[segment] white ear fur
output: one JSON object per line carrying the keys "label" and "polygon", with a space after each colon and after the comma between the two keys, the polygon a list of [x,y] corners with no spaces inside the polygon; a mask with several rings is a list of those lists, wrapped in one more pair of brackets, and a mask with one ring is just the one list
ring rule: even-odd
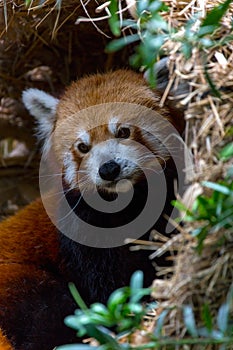
{"label": "white ear fur", "polygon": [[51,135],[56,117],[56,108],[59,100],[47,93],[38,89],[31,88],[24,91],[23,90],[22,99],[25,106],[29,111],[31,115],[35,117],[38,123],[38,139],[47,139]]}

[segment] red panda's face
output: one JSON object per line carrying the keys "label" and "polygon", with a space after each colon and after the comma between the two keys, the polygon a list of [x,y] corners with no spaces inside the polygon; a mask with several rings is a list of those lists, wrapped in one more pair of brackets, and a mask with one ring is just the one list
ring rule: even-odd
{"label": "red panda's face", "polygon": [[37,118],[39,139],[44,142],[43,154],[53,149],[64,179],[70,188],[81,190],[102,190],[110,192],[117,191],[125,192],[144,177],[146,172],[161,171],[161,165],[164,166],[168,157],[167,145],[165,140],[169,134],[176,132],[171,127],[170,120],[176,120],[174,111],[159,107],[160,95],[150,89],[141,76],[133,72],[121,70],[116,72],[84,78],[72,84],[66,91],[60,101],[45,92],[34,89],[29,89],[23,92],[23,100],[26,107]]}
{"label": "red panda's face", "polygon": [[167,157],[167,152],[160,141],[152,134],[136,123],[131,121],[127,122],[124,118],[113,117],[104,123],[90,129],[82,127],[75,131],[76,137],[68,150],[64,153],[63,162],[63,176],[65,181],[69,188],[75,189],[92,191],[99,190],[107,192],[126,192],[139,181],[144,178],[145,173],[152,171],[160,171],[160,166],[165,164]]}

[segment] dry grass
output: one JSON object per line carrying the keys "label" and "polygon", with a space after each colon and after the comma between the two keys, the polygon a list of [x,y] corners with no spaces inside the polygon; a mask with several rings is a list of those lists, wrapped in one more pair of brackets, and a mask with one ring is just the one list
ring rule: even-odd
{"label": "dry grass", "polygon": [[[7,1],[8,18],[6,34],[6,21],[2,15],[0,19],[1,53],[0,58],[3,63],[0,74],[1,83],[0,88],[1,97],[10,97],[18,101],[21,91],[27,86],[35,86],[59,95],[66,84],[77,76],[116,66],[125,66],[129,55],[127,50],[114,56],[104,54],[104,48],[108,39],[102,33],[110,35],[106,20],[96,22],[98,29],[91,23],[81,23],[77,28],[74,24],[79,15],[87,17],[86,10],[91,18],[101,16],[95,13],[96,3],[91,0],[84,9],[81,2],[63,1],[61,11],[54,10],[54,1],[47,0],[42,8],[37,8],[32,1],[28,12],[23,5],[23,1]],[[233,161],[224,162],[217,159],[217,152],[225,145],[232,141],[233,129],[233,40],[222,46],[203,51],[194,49],[191,57],[187,62],[179,52],[179,44],[169,41],[164,48],[170,58],[171,76],[177,84],[180,78],[187,80],[190,85],[189,94],[183,98],[182,102],[186,107],[186,123],[185,140],[193,156],[194,167],[191,172],[187,170],[189,182],[189,196],[191,191],[195,195],[201,192],[195,190],[201,180],[216,181],[222,178]],[[201,256],[195,250],[196,241],[190,234],[194,226],[186,224],[176,238],[163,244],[164,251],[174,249],[179,251],[174,260],[174,266],[171,277],[166,278],[167,270],[159,272],[165,276],[164,280],[155,280],[153,294],[160,306],[160,311],[168,307],[172,307],[164,327],[166,334],[182,337],[185,333],[185,327],[182,320],[181,306],[185,304],[193,305],[198,322],[200,322],[200,307],[207,301],[210,305],[214,316],[223,301],[232,282],[233,272],[233,232],[228,233],[220,231],[208,238]],[[171,11],[165,15],[171,27],[179,28],[182,36],[183,27],[187,20],[199,13],[204,17],[209,10],[222,1],[187,1],[172,0],[166,1]],[[223,19],[221,28],[216,31],[215,39],[223,38],[232,33],[231,23],[233,12],[233,4]],[[221,94],[221,99],[209,94],[210,88],[203,67],[207,67],[212,80]],[[215,243],[224,234],[227,238],[221,247]]]}
{"label": "dry grass", "polygon": [[[204,180],[215,182],[223,178],[232,163],[232,158],[227,162],[219,161],[217,154],[221,148],[233,141],[233,40],[221,47],[213,48],[204,52],[200,50],[193,50],[191,57],[187,62],[181,54],[177,54],[180,45],[173,42],[166,43],[166,48],[171,61],[171,67],[175,67],[172,72],[178,80],[182,78],[188,81],[190,85],[190,93],[181,101],[187,108],[185,115],[186,121],[185,141],[193,155],[194,168],[192,172],[188,171],[189,187],[184,195],[183,203],[192,193],[194,197],[200,193],[199,183]],[[217,311],[226,298],[227,293],[233,281],[233,233],[220,230],[206,239],[202,254],[198,255],[195,249],[197,242],[189,233],[195,228],[195,224],[185,224],[176,240],[180,243],[166,245],[178,251],[174,264],[172,277],[167,279],[161,280],[154,280],[154,291],[153,295],[160,304],[162,310],[167,307],[172,308],[165,324],[165,334],[181,337],[186,333],[181,310],[182,305],[189,304],[193,306],[198,326],[202,325],[201,318],[201,309],[206,302],[210,305],[212,314],[216,317]],[[185,22],[200,11],[205,16],[206,12],[221,1],[174,1],[166,1],[170,7],[168,18],[171,26],[175,27],[179,26],[181,33]],[[221,28],[216,31],[215,39],[223,38],[232,33],[231,23],[233,12],[233,5],[223,18]],[[208,68],[210,76],[216,87],[221,94],[221,99],[209,94],[210,88],[204,72],[204,67]],[[226,237],[225,243],[219,247],[217,243],[221,237]]]}

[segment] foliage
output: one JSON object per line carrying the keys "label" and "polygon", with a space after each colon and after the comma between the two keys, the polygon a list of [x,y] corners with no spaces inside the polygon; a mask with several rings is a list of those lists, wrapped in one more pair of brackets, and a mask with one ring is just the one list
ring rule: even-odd
{"label": "foliage", "polygon": [[[138,302],[146,295],[149,295],[151,291],[149,288],[143,288],[143,273],[140,271],[136,271],[131,278],[130,287],[121,288],[114,291],[109,298],[106,306],[100,303],[95,303],[91,305],[89,309],[87,307],[73,284],[70,284],[70,289],[72,294],[80,309],[76,310],[74,316],[68,316],[65,320],[65,324],[77,331],[77,335],[80,337],[87,335],[95,338],[101,344],[106,346],[101,349],[112,350],[121,348],[117,341],[117,338],[122,335],[122,332],[133,332],[136,328],[140,328],[141,321],[147,310],[148,309]],[[113,326],[117,333],[118,331],[118,337],[114,339],[110,330]],[[70,349],[68,347],[61,347],[60,350]],[[76,349],[82,349],[78,344]]]}
{"label": "foliage", "polygon": [[[190,222],[199,222],[198,228],[192,230],[192,235],[197,237],[198,242],[197,249],[199,253],[202,251],[204,241],[207,236],[224,228],[228,232],[233,232],[233,167],[229,167],[226,177],[222,181],[214,182],[205,181],[201,184],[212,192],[208,194],[202,194],[197,197],[191,209],[187,209],[180,201],[174,201],[173,203],[175,207],[182,211],[186,212],[183,221]],[[233,151],[232,144],[229,144],[219,153],[219,157],[224,161],[233,157]]]}
{"label": "foliage", "polygon": [[[118,16],[116,16],[115,8],[112,4],[115,4],[116,0],[111,0],[111,17],[109,23],[113,33],[119,35],[120,31],[115,28],[120,28],[122,32],[127,28],[131,28],[134,33],[112,41],[107,47],[108,52],[115,51],[120,49],[127,45],[137,42],[135,53],[131,58],[131,64],[137,68],[142,67],[148,70],[151,84],[155,84],[154,70],[153,67],[159,57],[164,54],[163,49],[164,45],[168,40],[180,43],[180,50],[186,58],[190,58],[194,49],[197,48],[201,50],[219,45],[223,45],[232,40],[232,36],[218,41],[213,39],[213,35],[221,25],[221,20],[228,9],[232,0],[227,0],[223,3],[213,8],[204,19],[201,19],[201,14],[198,16],[194,16],[184,24],[184,28],[171,28],[166,20],[162,16],[169,8],[160,0],[146,0],[136,1],[136,7],[137,19],[133,20],[131,19],[120,21]],[[210,78],[206,72],[207,80],[211,82]],[[218,95],[217,89],[211,89]]]}
{"label": "foliage", "polygon": [[[150,293],[150,289],[143,288],[143,276],[142,272],[138,271],[132,275],[130,286],[119,289],[112,293],[106,306],[100,303],[96,303],[87,308],[73,284],[70,285],[71,292],[78,305],[82,309],[76,310],[74,316],[68,316],[65,320],[66,325],[72,328],[76,331],[78,336],[87,336],[92,337],[98,341],[100,345],[98,347],[85,344],[76,344],[60,346],[56,350],[83,350],[87,349],[112,350],[130,350],[157,349],[167,345],[170,349],[174,349],[179,345],[200,344],[204,345],[215,344],[221,344],[222,350],[229,344],[233,343],[232,323],[230,317],[230,312],[232,308],[233,294],[233,287],[231,287],[225,303],[220,306],[216,319],[211,314],[211,310],[207,304],[203,306],[202,315],[203,327],[197,328],[193,308],[189,305],[183,306],[183,319],[188,332],[192,336],[183,339],[171,338],[163,336],[163,326],[169,310],[164,310],[159,317],[154,332],[147,334],[148,343],[132,346],[128,343],[119,343],[119,338],[126,334],[128,335],[141,328],[141,322],[148,309],[152,307],[151,304],[145,307],[140,303],[142,297]],[[110,330],[114,327],[116,335]],[[156,304],[152,305],[156,308]]]}
{"label": "foliage", "polygon": [[220,307],[215,321],[211,313],[211,309],[208,304],[204,304],[202,308],[202,317],[203,327],[199,328],[196,325],[194,314],[191,305],[185,305],[183,308],[184,322],[190,335],[195,338],[198,337],[203,339],[208,338],[212,339],[209,344],[214,344],[214,341],[222,340],[221,350],[226,349],[226,344],[231,344],[233,335],[232,320],[230,320],[230,314],[232,310],[233,292],[233,285],[232,285],[227,296],[226,300]]}

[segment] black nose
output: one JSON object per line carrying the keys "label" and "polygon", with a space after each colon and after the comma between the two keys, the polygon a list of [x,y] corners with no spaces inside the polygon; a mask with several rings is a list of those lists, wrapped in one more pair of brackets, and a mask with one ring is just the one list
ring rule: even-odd
{"label": "black nose", "polygon": [[113,181],[119,174],[121,169],[119,165],[113,160],[111,160],[102,164],[100,168],[99,169],[99,173],[100,177],[104,180]]}

